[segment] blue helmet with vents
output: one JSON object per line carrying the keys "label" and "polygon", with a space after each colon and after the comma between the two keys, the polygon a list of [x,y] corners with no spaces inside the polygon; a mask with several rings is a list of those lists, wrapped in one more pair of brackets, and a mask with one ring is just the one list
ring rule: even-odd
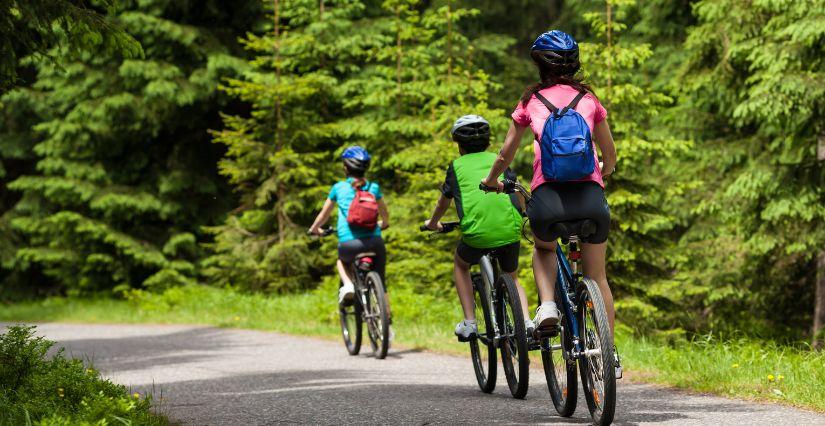
{"label": "blue helmet with vents", "polygon": [[363,177],[370,164],[371,158],[367,150],[359,146],[350,146],[343,152],[341,157],[348,174],[355,177]]}
{"label": "blue helmet with vents", "polygon": [[531,56],[536,63],[540,65],[544,64],[552,67],[559,68],[565,74],[574,74],[580,68],[579,55],[579,48],[578,44],[572,36],[560,30],[552,30],[542,34],[536,39],[531,48]]}

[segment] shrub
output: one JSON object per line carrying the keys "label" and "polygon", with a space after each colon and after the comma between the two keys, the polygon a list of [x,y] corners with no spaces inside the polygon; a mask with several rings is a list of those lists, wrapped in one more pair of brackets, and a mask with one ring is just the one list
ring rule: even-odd
{"label": "shrub", "polygon": [[46,355],[55,343],[34,335],[35,326],[10,326],[0,337],[0,425],[40,424],[45,425],[94,425],[117,424],[163,425],[167,423],[165,419],[150,412],[151,397],[141,398],[139,394],[130,395],[125,387],[100,378],[98,372],[85,366],[80,360],[65,358],[62,348],[53,356]]}

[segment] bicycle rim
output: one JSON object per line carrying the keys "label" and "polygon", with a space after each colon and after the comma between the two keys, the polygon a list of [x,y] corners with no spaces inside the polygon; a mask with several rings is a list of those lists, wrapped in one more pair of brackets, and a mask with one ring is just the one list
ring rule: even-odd
{"label": "bicycle rim", "polygon": [[376,358],[381,359],[385,358],[388,351],[389,343],[389,328],[385,294],[380,276],[374,272],[369,272],[366,277],[366,293],[367,305],[365,312],[367,327],[371,345]]}
{"label": "bicycle rim", "polygon": [[588,278],[584,278],[578,300],[580,304],[580,336],[586,353],[580,358],[580,373],[585,396],[594,424],[603,425],[611,423],[615,412],[615,374],[613,362],[613,338],[610,332],[606,312],[599,288],[595,282]]}
{"label": "bicycle rim", "polygon": [[527,392],[529,383],[529,361],[524,324],[518,293],[513,280],[509,275],[502,274],[499,279],[499,327],[501,339],[501,349],[502,363],[511,393],[516,398],[524,398]]}
{"label": "bicycle rim", "polygon": [[546,379],[553,404],[558,414],[564,417],[569,417],[575,412],[578,390],[576,372],[576,362],[565,358],[565,353],[570,351],[572,344],[567,328],[566,317],[562,314],[559,325],[559,333],[555,336],[543,339],[541,355]]}
{"label": "bicycle rim", "polygon": [[486,393],[490,393],[494,390],[496,383],[497,370],[496,349],[494,340],[495,338],[495,332],[492,322],[489,310],[488,295],[484,293],[483,287],[480,277],[476,275],[473,278],[475,314],[478,329],[478,333],[477,337],[469,342],[474,369],[478,384],[481,390]]}

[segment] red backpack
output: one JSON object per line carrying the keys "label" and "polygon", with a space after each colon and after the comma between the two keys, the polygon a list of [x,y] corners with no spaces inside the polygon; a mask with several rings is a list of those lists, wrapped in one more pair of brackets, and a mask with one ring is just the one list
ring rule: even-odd
{"label": "red backpack", "polygon": [[358,187],[358,181],[352,185],[356,192],[355,196],[349,207],[347,218],[347,222],[351,225],[362,229],[373,230],[377,226],[378,216],[378,204],[374,194],[369,191],[369,183],[365,191]]}

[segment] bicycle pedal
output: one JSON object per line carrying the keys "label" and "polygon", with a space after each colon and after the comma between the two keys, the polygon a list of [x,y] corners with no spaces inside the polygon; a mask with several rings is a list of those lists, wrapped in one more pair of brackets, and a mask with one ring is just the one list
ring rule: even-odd
{"label": "bicycle pedal", "polygon": [[559,334],[559,329],[557,325],[552,326],[543,328],[538,328],[534,330],[533,335],[534,339],[539,340],[545,338],[554,337]]}
{"label": "bicycle pedal", "polygon": [[458,341],[462,343],[467,343],[472,341],[476,339],[478,335],[474,334],[469,335],[471,336],[465,337],[458,335],[456,335]]}

